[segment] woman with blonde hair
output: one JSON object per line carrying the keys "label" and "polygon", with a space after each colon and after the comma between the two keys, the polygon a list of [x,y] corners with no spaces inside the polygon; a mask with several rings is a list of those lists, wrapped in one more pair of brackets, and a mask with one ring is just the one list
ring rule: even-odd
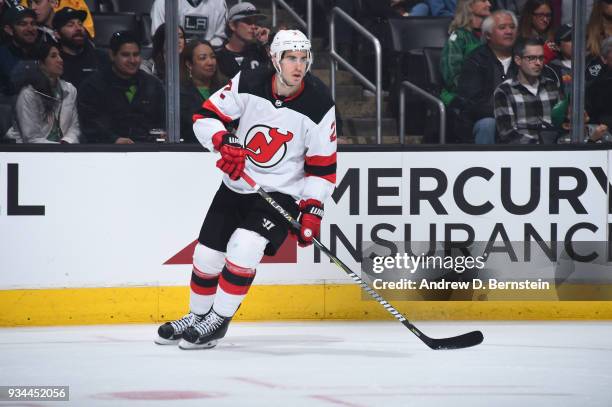
{"label": "woman with blonde hair", "polygon": [[599,57],[600,55],[601,45],[604,40],[612,35],[612,0],[599,0],[594,4],[590,18],[587,27],[587,50],[591,57]]}
{"label": "woman with blonde hair", "polygon": [[442,52],[440,68],[444,82],[444,87],[441,93],[441,98],[445,105],[449,105],[455,97],[460,72],[466,57],[470,52],[481,45],[480,34],[480,30],[483,20],[490,15],[491,4],[489,0],[458,0],[455,16],[450,25],[449,30],[450,36],[445,45]]}

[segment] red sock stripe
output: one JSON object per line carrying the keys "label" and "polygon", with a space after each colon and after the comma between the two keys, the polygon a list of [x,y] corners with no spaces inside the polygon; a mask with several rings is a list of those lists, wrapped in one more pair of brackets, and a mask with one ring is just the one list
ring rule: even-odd
{"label": "red sock stripe", "polygon": [[[219,279],[219,287],[228,294],[239,295],[245,295],[249,289],[255,276],[255,270],[242,268],[234,265],[230,266],[230,262],[227,262],[223,270]],[[231,267],[233,266],[238,268]]]}
{"label": "red sock stripe", "polygon": [[196,274],[195,266],[192,275],[190,285],[192,291],[199,295],[212,295],[216,293],[217,288],[219,280],[219,276],[217,275],[214,276],[205,274],[201,275]]}

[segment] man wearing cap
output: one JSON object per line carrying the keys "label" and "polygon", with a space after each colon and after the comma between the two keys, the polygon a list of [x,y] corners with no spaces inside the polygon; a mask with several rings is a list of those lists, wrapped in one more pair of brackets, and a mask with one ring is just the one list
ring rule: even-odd
{"label": "man wearing cap", "polygon": [[96,50],[88,37],[83,24],[87,16],[86,12],[82,10],[77,10],[70,7],[66,7],[59,10],[55,15],[53,22],[53,26],[56,31],[59,38],[61,56],[64,62],[64,73],[62,77],[66,81],[72,83],[77,89],[82,81],[94,72],[103,64],[108,63],[108,59],[105,53],[100,50]]}
{"label": "man wearing cap", "polygon": [[[187,40],[195,37],[209,41],[214,48],[220,47],[226,39],[225,31],[227,8],[225,0],[178,0],[178,19],[179,23],[184,29]],[[155,0],[151,10],[151,32],[155,33],[158,27],[165,22],[165,0]]]}
{"label": "man wearing cap", "polygon": [[110,41],[111,66],[105,66],[83,81],[79,89],[77,102],[82,134],[89,143],[102,143],[131,144],[143,142],[155,142],[157,137],[154,129],[163,128],[165,123],[164,90],[161,82],[155,77],[140,70],[141,61],[139,40],[136,34],[128,31],[121,31],[113,34]]}
{"label": "man wearing cap", "polygon": [[555,42],[558,49],[559,50],[556,58],[551,61],[548,65],[554,73],[564,95],[571,95],[572,79],[572,24],[563,24],[557,31],[555,38]]}
{"label": "man wearing cap", "polygon": [[38,33],[35,22],[36,14],[33,10],[20,6],[7,9],[3,16],[2,26],[4,33],[8,36],[8,40],[6,44],[0,47],[0,93],[7,95],[15,93],[15,89],[12,89],[11,83],[11,79],[16,67],[20,61],[34,60],[33,54],[38,38]]}
{"label": "man wearing cap", "polygon": [[217,50],[217,61],[219,69],[223,74],[229,78],[234,77],[240,70],[251,69],[255,69],[261,65],[269,63],[269,57],[265,46],[268,41],[269,29],[259,25],[260,21],[267,18],[257,10],[253,4],[247,2],[243,2],[235,5],[229,10],[227,27],[226,32],[230,38],[218,52]]}
{"label": "man wearing cap", "polygon": [[[72,8],[76,10],[81,10],[86,12],[87,14],[86,18],[83,23],[84,27],[88,32],[90,37],[93,38],[95,37],[95,33],[93,21],[90,10],[84,0],[56,0],[53,5],[53,11],[56,12],[63,8],[68,7]],[[37,0],[21,0],[21,4],[25,7],[32,7],[31,3],[37,2]],[[19,1],[17,0],[11,0],[14,1]]]}

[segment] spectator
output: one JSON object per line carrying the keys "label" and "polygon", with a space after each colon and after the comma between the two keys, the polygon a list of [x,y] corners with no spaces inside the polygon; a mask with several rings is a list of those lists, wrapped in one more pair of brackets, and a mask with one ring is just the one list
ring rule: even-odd
{"label": "spectator", "polygon": [[559,89],[555,82],[543,76],[542,72],[544,67],[544,42],[539,38],[524,39],[520,38],[516,45],[514,55],[514,61],[519,69],[516,78],[509,79],[499,85],[494,94],[495,112],[495,119],[499,137],[498,141],[502,143],[534,144],[539,143],[556,143],[557,132],[553,130],[551,114],[554,106],[560,101]]}
{"label": "spectator", "polygon": [[62,78],[71,83],[78,88],[83,81],[90,75],[98,70],[101,65],[108,64],[108,59],[107,54],[95,49],[93,45],[87,36],[83,23],[86,18],[86,13],[82,10],[77,10],[70,7],[65,7],[57,12],[54,19],[53,24],[59,38],[61,56],[64,62],[64,73]]}
{"label": "spectator", "polygon": [[458,83],[457,94],[452,105],[460,110],[460,117],[468,123],[467,131],[471,130],[475,144],[493,144],[495,140],[495,126],[493,97],[494,91],[499,84],[515,74],[517,68],[512,60],[512,51],[517,35],[517,20],[515,14],[506,10],[499,10],[494,12],[483,21],[482,28],[484,44],[475,50],[466,58]]}
{"label": "spectator", "polygon": [[[84,28],[86,29],[91,39],[95,37],[95,33],[92,15],[85,1],[85,0],[53,0],[53,11],[56,12],[63,8],[68,7],[72,8],[72,9],[85,11],[87,15],[83,23]],[[37,0],[21,0],[21,4],[25,7],[30,6],[30,3]],[[14,1],[18,0],[11,0]]]}
{"label": "spectator", "polygon": [[586,109],[594,123],[606,124],[607,128],[612,129],[612,41],[612,37],[608,37],[602,43],[600,47],[600,57],[603,63],[603,67],[601,73],[586,88],[585,103],[586,101]]}
{"label": "spectator", "polygon": [[[204,1],[182,0],[178,0],[178,17],[179,25],[183,26],[188,39],[196,37],[207,40],[215,47],[220,47],[226,39],[225,30],[227,11],[225,0],[208,0]],[[152,32],[156,32],[157,28],[165,22],[165,0],[155,0],[151,10],[152,28]]]}
{"label": "spectator", "polygon": [[229,39],[217,53],[217,59],[220,71],[228,78],[234,77],[240,70],[247,69],[255,69],[261,64],[267,64],[270,60],[267,50],[264,48],[268,41],[270,30],[267,28],[259,26],[259,22],[266,18],[251,3],[243,2],[235,5],[229,10],[228,19],[227,32]]}
{"label": "spectator", "polygon": [[449,30],[450,36],[443,49],[441,57],[441,71],[444,82],[444,87],[441,94],[441,98],[446,105],[450,105],[455,96],[458,78],[466,56],[472,51],[481,45],[481,28],[483,20],[490,15],[490,9],[491,5],[489,0],[459,0],[456,14],[450,25]]}
{"label": "spectator", "polygon": [[152,130],[163,128],[165,123],[164,93],[161,81],[139,69],[141,61],[140,48],[137,35],[127,31],[121,31],[112,35],[110,42],[111,66],[103,68],[85,80],[79,89],[78,102],[78,110],[83,134],[89,142],[100,143],[133,144],[137,142],[155,142],[156,136]]}
{"label": "spectator", "polygon": [[16,6],[7,10],[4,15],[4,20],[2,23],[3,30],[8,37],[7,41],[4,46],[0,46],[0,93],[6,95],[16,93],[12,81],[16,68],[20,61],[26,61],[35,59],[33,54],[38,37],[38,34],[35,23],[36,15],[33,10],[20,6]]}
{"label": "spectator", "polygon": [[594,4],[587,27],[587,50],[591,58],[598,58],[601,56],[600,47],[603,41],[612,35],[612,0],[599,0]]}
{"label": "spectator", "polygon": [[556,57],[556,53],[557,49],[554,43],[553,9],[551,0],[528,0],[522,9],[519,24],[519,37],[524,39],[533,38],[541,38],[545,43],[545,65]]}
{"label": "spectator", "polygon": [[181,138],[187,143],[199,143],[193,131],[193,122],[192,118],[195,113],[201,109],[203,103],[216,91],[227,83],[227,78],[223,77],[217,68],[217,60],[213,49],[209,42],[202,40],[191,40],[185,48],[181,56],[181,90],[180,95],[181,117]]}
{"label": "spectator", "polygon": [[[153,75],[163,81],[165,79],[166,59],[167,48],[165,43],[166,35],[165,23],[159,26],[153,37],[153,49],[151,58],[144,60],[141,64],[140,69],[141,69],[149,74]],[[178,53],[181,54],[185,45],[185,31],[180,25],[178,28]]]}
{"label": "spectator", "polygon": [[55,14],[54,7],[58,7],[59,0],[27,0],[27,5],[35,11],[36,17],[37,27],[40,33],[40,38],[46,42],[56,43],[57,41],[52,25],[53,19]]}
{"label": "spectator", "polygon": [[561,90],[564,96],[568,96],[571,94],[572,82],[572,26],[569,24],[565,24],[560,27],[555,36],[555,42],[556,46],[559,50],[558,56],[548,64],[555,74],[557,81],[561,85]]}
{"label": "spectator", "polygon": [[16,120],[13,126],[7,133],[7,137],[23,143],[78,143],[80,134],[78,118],[75,107],[77,95],[77,91],[73,85],[60,79],[63,72],[63,63],[58,47],[49,43],[41,43],[37,50],[38,68],[31,72],[31,77],[27,86],[23,87],[19,94],[16,105]]}
{"label": "spectator", "polygon": [[603,70],[605,66],[601,57],[600,52],[601,43],[607,38],[612,36],[612,0],[599,0],[594,4],[587,28],[587,46],[588,58],[586,76],[587,86],[596,79]]}
{"label": "spectator", "polygon": [[418,3],[411,9],[409,13],[411,17],[433,16],[436,17],[449,17],[454,15],[457,3],[457,0],[425,0],[425,2]]}

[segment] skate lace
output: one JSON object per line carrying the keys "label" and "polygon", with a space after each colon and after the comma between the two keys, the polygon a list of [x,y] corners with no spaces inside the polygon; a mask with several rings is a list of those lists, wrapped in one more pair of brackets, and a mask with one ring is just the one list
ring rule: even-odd
{"label": "skate lace", "polygon": [[200,335],[205,335],[215,331],[215,330],[221,326],[224,321],[224,318],[220,316],[213,312],[210,312],[205,319],[194,325],[194,327]]}
{"label": "skate lace", "polygon": [[183,332],[187,327],[192,326],[199,321],[201,317],[193,313],[189,313],[180,319],[175,321],[172,321],[171,324],[176,332]]}

